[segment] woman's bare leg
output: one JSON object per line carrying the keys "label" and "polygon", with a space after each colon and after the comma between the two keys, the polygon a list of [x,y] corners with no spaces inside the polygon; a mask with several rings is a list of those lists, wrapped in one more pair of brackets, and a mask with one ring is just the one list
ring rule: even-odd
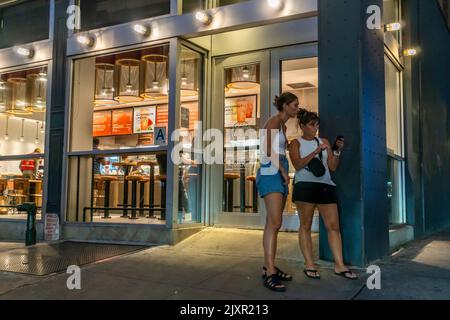
{"label": "woman's bare leg", "polygon": [[300,248],[305,260],[305,265],[306,269],[315,269],[312,245],[311,228],[314,214],[315,204],[308,203],[302,202],[296,202],[297,209],[299,214],[300,221],[299,236],[299,244]]}
{"label": "woman's bare leg", "polygon": [[266,220],[263,237],[264,257],[265,262],[265,266],[267,269],[267,275],[271,275],[276,273],[275,266],[275,260],[277,245],[277,240],[278,232],[281,226],[282,220],[282,216],[283,206],[285,199],[281,193],[270,193],[264,197],[265,204],[267,213]]}
{"label": "woman's bare leg", "polygon": [[318,205],[319,210],[324,222],[326,229],[327,229],[329,245],[335,260],[335,270],[337,273],[349,270],[345,265],[343,259],[342,246],[342,242],[340,230],[339,221],[338,209],[336,204],[326,204],[322,205]]}

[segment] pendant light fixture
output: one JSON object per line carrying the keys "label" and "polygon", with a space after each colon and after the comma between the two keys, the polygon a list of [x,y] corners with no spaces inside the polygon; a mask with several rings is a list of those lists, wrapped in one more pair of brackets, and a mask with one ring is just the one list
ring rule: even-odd
{"label": "pendant light fixture", "polygon": [[6,108],[6,112],[11,114],[18,115],[28,115],[33,113],[27,109],[27,79],[23,77],[12,77],[7,80],[11,84],[12,95],[10,101],[8,101]]}
{"label": "pendant light fixture", "polygon": [[6,119],[5,132],[4,139],[5,141],[9,140],[9,116],[7,116]]}
{"label": "pendant light fixture", "polygon": [[40,128],[40,133],[43,134],[45,133],[44,123],[42,120]]}
{"label": "pendant light fixture", "polygon": [[168,81],[167,77],[168,63],[168,57],[166,54],[166,45],[161,47],[151,48],[148,54],[144,54],[141,59],[143,63],[144,69],[144,88],[143,92],[141,96],[145,99],[149,99],[152,100],[166,97],[168,94]]}
{"label": "pendant light fixture", "polygon": [[255,89],[259,87],[260,77],[260,69],[259,64],[254,64],[252,65],[246,65],[242,67],[238,67],[230,68],[226,70],[226,81],[228,89],[243,90],[248,90]]}
{"label": "pendant light fixture", "polygon": [[181,67],[182,71],[180,79],[180,91],[182,97],[194,96],[198,95],[199,72],[199,68],[200,54],[190,49],[186,49],[182,51],[182,63]]}
{"label": "pendant light fixture", "polygon": [[20,141],[21,143],[24,142],[24,125],[25,119],[21,119],[22,124],[21,125],[21,132]]}
{"label": "pendant light fixture", "polygon": [[140,87],[140,60],[127,58],[116,60],[117,80],[117,95],[113,99],[122,103],[137,102],[142,101],[142,97],[139,95]]}
{"label": "pendant light fixture", "polygon": [[39,144],[39,135],[38,137],[39,131],[39,121],[36,121],[36,131],[35,140],[35,144]]}
{"label": "pendant light fixture", "polygon": [[46,112],[46,95],[47,83],[44,79],[42,73],[33,73],[27,75],[27,110],[34,112]]}
{"label": "pendant light fixture", "polygon": [[95,98],[94,103],[98,105],[101,104],[106,104],[117,103],[114,99],[114,91],[115,93],[114,84],[114,76],[115,68],[114,64],[110,63],[96,63],[95,94]]}

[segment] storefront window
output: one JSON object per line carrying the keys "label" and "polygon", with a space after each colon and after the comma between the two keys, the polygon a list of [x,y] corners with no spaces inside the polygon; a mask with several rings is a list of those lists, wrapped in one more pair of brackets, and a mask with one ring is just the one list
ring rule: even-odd
{"label": "storefront window", "polygon": [[[313,112],[318,112],[318,59],[314,57],[312,58],[308,58],[288,60],[282,61],[281,67],[282,75],[281,73],[282,92],[290,92],[296,95],[299,100],[299,106]],[[303,135],[296,119],[289,119],[286,124],[287,128],[287,137],[289,142]],[[296,213],[296,208],[295,203],[292,202],[292,190],[293,186],[291,183],[289,187],[290,188],[285,210],[288,213]],[[290,176],[293,180],[295,173],[295,169],[290,161],[290,157],[288,156],[290,172]]]}
{"label": "storefront window", "polygon": [[166,153],[168,122],[168,79],[169,45],[161,45],[153,47],[109,55],[74,60],[73,98],[71,113],[71,130],[69,151],[73,152],[69,162],[69,194],[67,217],[68,221],[86,222],[147,223],[158,224],[165,223],[166,184],[167,157]]}
{"label": "storefront window", "polygon": [[201,187],[202,159],[201,142],[202,138],[201,134],[202,130],[201,126],[202,86],[203,61],[201,54],[183,46],[181,51],[180,62],[180,122],[179,124],[181,140],[183,147],[180,157],[179,176],[178,216],[177,223],[193,223],[202,221],[201,210]]}
{"label": "storefront window", "polygon": [[0,127],[2,131],[0,138],[0,217],[17,218],[26,218],[25,214],[20,213],[13,207],[24,202],[34,202],[38,207],[39,219],[42,203],[42,182],[44,174],[45,122],[46,118],[47,74],[46,66],[0,75]]}
{"label": "storefront window", "polygon": [[165,15],[170,13],[170,0],[154,0],[150,1],[146,0],[130,0],[126,1],[120,0],[78,0],[81,10],[81,31],[85,31],[99,28],[128,22],[141,19]]}
{"label": "storefront window", "polygon": [[185,13],[189,13],[194,12],[198,10],[202,10],[206,8],[205,4],[206,6],[205,0],[183,0],[182,5],[182,10],[183,14]]}
{"label": "storefront window", "polygon": [[0,1],[0,5],[10,3],[11,5],[0,8],[0,48],[5,48],[20,44],[48,39],[49,35],[49,28],[50,0],[35,0],[33,1],[22,1],[21,3],[13,1]]}
{"label": "storefront window", "polygon": [[390,61],[388,57],[385,57],[385,90],[386,112],[386,129],[387,151],[388,180],[387,183],[387,195],[389,203],[389,215],[391,224],[398,224],[405,223],[404,200],[404,163],[403,150],[402,109],[401,73],[394,64]]}
{"label": "storefront window", "polygon": [[225,77],[224,126],[224,177],[223,212],[258,213],[258,208],[255,178],[258,164],[259,152],[260,104],[260,64],[256,63],[225,69]]}

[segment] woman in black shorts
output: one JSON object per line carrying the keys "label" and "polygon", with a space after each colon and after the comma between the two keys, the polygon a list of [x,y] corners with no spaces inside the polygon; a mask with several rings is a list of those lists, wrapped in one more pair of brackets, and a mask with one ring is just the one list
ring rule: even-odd
{"label": "woman in black shorts", "polygon": [[[300,248],[305,259],[305,275],[311,278],[319,279],[320,275],[315,266],[312,251],[311,227],[315,209],[317,207],[327,229],[329,244],[334,257],[336,274],[352,280],[357,279],[357,275],[346,267],[343,262],[342,245],[337,204],[336,187],[330,176],[330,170],[335,171],[339,164],[339,157],[344,145],[344,139],[336,140],[337,150],[333,151],[328,140],[316,137],[318,131],[320,120],[317,114],[301,108],[297,116],[303,136],[292,141],[289,148],[289,152],[292,163],[296,170],[293,194],[292,198],[297,207],[300,219],[299,240]],[[315,170],[318,160],[323,163],[322,172]],[[313,168],[312,160],[316,162]]]}

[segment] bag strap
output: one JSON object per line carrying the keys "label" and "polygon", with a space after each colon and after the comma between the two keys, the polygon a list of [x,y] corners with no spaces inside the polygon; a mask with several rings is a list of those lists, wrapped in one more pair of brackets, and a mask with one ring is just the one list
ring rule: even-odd
{"label": "bag strap", "polygon": [[[319,157],[322,162],[323,160],[323,154],[322,156],[323,150],[321,150],[320,154],[319,152]],[[316,140],[318,147],[320,147],[320,142],[318,138],[316,137],[313,138]]]}

